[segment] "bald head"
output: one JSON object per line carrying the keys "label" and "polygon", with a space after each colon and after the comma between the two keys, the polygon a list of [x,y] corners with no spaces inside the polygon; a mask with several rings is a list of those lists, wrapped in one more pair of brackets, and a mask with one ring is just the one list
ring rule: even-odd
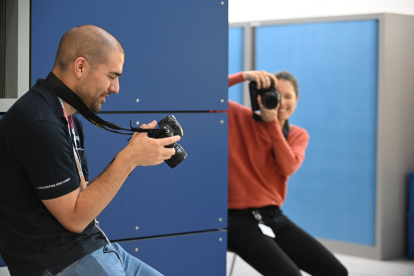
{"label": "bald head", "polygon": [[90,65],[92,70],[96,69],[100,65],[106,63],[110,54],[114,51],[118,51],[124,54],[124,49],[117,39],[105,30],[99,27],[91,25],[85,25],[83,26],[75,27],[64,34],[59,45],[54,66],[54,69],[64,73],[72,63],[79,57],[85,58]]}

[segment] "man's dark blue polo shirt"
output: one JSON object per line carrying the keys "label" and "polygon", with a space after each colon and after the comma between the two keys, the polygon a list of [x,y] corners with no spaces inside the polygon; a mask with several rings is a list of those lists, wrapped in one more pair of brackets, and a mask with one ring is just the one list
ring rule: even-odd
{"label": "man's dark blue polo shirt", "polygon": [[[10,108],[0,121],[0,253],[12,275],[41,275],[45,269],[54,275],[87,254],[107,244],[93,222],[80,234],[70,232],[61,225],[46,208],[41,200],[53,199],[69,193],[79,188],[80,180],[75,163],[72,139],[70,135],[60,102],[55,93],[43,80],[39,79],[35,85]],[[88,174],[84,144],[84,137],[81,123],[74,114],[73,119],[77,140],[77,146],[86,179],[88,179]]]}

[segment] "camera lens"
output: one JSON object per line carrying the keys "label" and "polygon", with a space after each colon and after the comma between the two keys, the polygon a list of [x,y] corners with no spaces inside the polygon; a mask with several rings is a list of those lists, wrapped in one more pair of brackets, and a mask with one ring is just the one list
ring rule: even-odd
{"label": "camera lens", "polygon": [[188,156],[185,150],[179,144],[175,143],[174,148],[176,152],[170,159],[164,161],[167,163],[168,167],[169,166],[172,168],[174,168],[179,164]]}
{"label": "camera lens", "polygon": [[267,109],[272,109],[276,108],[277,105],[279,101],[279,98],[277,92],[275,92],[271,91],[273,92],[267,92],[262,95],[262,100],[263,106]]}
{"label": "camera lens", "polygon": [[[148,134],[149,137],[154,138],[160,138],[171,137],[175,135],[183,136],[183,131],[179,123],[173,115],[164,118],[160,121],[158,123],[159,126],[158,129],[164,129],[165,131],[164,133],[156,134]],[[175,148],[175,154],[169,159],[165,161],[169,167],[173,168],[179,164],[188,156],[186,152],[182,147],[182,146],[176,143],[171,144],[164,147],[171,148]]]}

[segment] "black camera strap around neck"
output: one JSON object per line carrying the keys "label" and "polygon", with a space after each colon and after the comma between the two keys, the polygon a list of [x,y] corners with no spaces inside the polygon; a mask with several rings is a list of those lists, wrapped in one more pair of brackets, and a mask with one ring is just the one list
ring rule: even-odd
{"label": "black camera strap around neck", "polygon": [[[92,111],[88,108],[81,98],[68,87],[58,78],[51,71],[45,80],[45,82],[53,89],[57,96],[74,108],[86,119],[90,122],[99,127],[108,131],[115,133],[126,135],[133,135],[134,132],[146,132],[152,134],[165,133],[165,129],[147,129],[132,127],[132,124],[130,120],[130,129],[125,129],[113,123],[104,120],[98,116]],[[129,131],[130,133],[123,132],[119,130]]]}

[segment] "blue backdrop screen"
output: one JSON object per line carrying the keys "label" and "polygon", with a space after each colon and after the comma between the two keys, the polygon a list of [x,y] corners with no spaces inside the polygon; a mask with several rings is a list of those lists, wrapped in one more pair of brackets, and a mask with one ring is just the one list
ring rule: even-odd
{"label": "blue backdrop screen", "polygon": [[258,27],[256,33],[256,69],[271,71],[286,70],[294,74],[298,79],[300,96],[297,109],[291,119],[291,123],[305,128],[311,135],[303,166],[290,178],[287,199],[283,210],[297,223],[313,235],[323,238],[368,245],[375,245],[376,152],[377,114],[378,21],[373,20],[363,21],[335,22],[266,26]]}
{"label": "blue backdrop screen", "polygon": [[[242,26],[237,28],[230,28],[229,31],[229,74],[237,73],[243,70],[243,60],[244,50],[243,43],[244,35]],[[242,83],[230,87],[228,96],[229,100],[231,100],[243,104],[243,87]]]}

